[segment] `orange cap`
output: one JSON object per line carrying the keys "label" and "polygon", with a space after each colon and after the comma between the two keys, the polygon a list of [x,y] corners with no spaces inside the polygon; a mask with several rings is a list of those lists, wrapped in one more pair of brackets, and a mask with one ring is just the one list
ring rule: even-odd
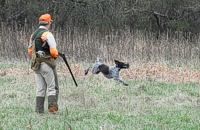
{"label": "orange cap", "polygon": [[51,20],[51,15],[49,14],[44,14],[40,16],[39,21],[40,24],[48,24],[49,22],[53,22],[52,18]]}

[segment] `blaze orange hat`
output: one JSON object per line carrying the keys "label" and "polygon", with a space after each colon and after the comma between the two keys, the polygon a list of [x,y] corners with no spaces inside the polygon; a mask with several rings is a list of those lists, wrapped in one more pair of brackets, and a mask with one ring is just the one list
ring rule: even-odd
{"label": "blaze orange hat", "polygon": [[52,18],[51,20],[51,15],[49,14],[44,14],[40,16],[39,19],[39,24],[42,25],[46,25],[50,23],[48,22],[53,22]]}

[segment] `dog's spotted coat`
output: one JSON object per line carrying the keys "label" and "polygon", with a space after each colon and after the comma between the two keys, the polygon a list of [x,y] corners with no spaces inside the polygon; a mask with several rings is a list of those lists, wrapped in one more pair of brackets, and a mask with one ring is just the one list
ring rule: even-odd
{"label": "dog's spotted coat", "polygon": [[126,63],[118,61],[119,60],[115,60],[115,64],[117,65],[113,66],[108,66],[104,64],[99,61],[99,58],[97,58],[97,60],[95,64],[91,67],[89,67],[89,68],[85,70],[85,74],[86,76],[88,72],[90,69],[92,73],[95,74],[99,74],[101,71],[105,77],[109,79],[114,78],[114,80],[119,81],[120,83],[124,83],[122,84],[127,86],[129,84],[127,84],[123,81],[119,79],[119,72],[121,69],[125,69],[129,68],[129,63],[126,64]]}

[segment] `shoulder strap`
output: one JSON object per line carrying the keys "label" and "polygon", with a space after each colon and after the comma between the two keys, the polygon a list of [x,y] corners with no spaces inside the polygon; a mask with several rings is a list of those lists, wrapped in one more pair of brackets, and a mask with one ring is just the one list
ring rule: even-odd
{"label": "shoulder strap", "polygon": [[[32,41],[32,56],[34,56],[34,54],[36,58],[36,53],[35,41],[36,39],[39,35],[44,33],[48,31],[47,30],[43,30],[42,33],[40,33],[36,34],[36,35]],[[34,32],[33,35],[35,35]]]}

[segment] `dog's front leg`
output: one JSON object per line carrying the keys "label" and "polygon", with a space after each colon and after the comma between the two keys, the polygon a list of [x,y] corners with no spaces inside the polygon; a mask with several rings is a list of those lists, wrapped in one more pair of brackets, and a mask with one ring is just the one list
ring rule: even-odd
{"label": "dog's front leg", "polygon": [[128,86],[128,84],[118,78],[115,78],[113,79],[121,83],[126,86]]}

